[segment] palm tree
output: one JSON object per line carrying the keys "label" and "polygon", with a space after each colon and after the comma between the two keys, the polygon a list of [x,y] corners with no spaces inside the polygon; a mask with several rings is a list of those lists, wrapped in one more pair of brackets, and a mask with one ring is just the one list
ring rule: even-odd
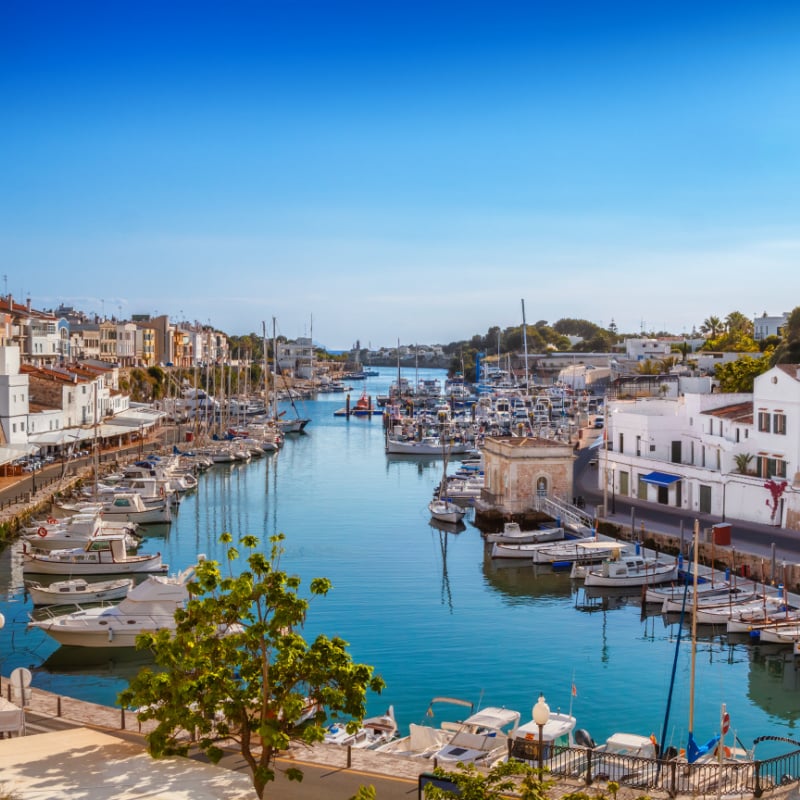
{"label": "palm tree", "polygon": [[705,319],[700,327],[700,332],[708,337],[708,338],[715,339],[719,333],[723,330],[723,324],[720,318],[712,315]]}
{"label": "palm tree", "polygon": [[737,470],[740,474],[747,474],[749,464],[753,459],[753,455],[748,453],[739,453],[734,458]]}

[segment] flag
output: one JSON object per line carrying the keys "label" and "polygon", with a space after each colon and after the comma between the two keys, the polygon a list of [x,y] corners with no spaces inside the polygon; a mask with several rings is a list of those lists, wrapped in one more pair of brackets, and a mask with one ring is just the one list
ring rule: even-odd
{"label": "flag", "polygon": [[573,682],[571,686],[571,693],[573,697],[577,697],[577,688],[574,682]]}

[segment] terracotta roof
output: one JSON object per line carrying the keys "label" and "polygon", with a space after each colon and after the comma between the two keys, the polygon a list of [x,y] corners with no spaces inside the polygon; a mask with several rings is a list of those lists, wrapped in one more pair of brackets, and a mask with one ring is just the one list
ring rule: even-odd
{"label": "terracotta roof", "polygon": [[753,420],[753,401],[747,401],[720,407],[702,413],[715,417],[745,424],[752,424]]}
{"label": "terracotta roof", "polygon": [[775,366],[779,368],[783,371],[788,375],[796,380],[798,379],[798,375],[800,372],[800,364],[780,363]]}

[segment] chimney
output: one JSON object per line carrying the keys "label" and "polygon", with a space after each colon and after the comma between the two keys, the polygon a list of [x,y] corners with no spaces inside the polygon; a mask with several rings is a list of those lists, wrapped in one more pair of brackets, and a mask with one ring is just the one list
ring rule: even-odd
{"label": "chimney", "polygon": [[31,299],[29,296],[26,301],[26,307],[28,312],[32,311],[31,310]]}
{"label": "chimney", "polygon": [[9,310],[13,312],[13,298],[11,293],[9,293],[8,296],[8,302]]}

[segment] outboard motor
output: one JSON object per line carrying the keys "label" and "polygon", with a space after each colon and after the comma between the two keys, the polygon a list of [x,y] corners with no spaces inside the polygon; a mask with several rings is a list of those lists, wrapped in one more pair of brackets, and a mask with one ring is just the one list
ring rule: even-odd
{"label": "outboard motor", "polygon": [[587,730],[583,729],[577,729],[574,734],[575,742],[582,747],[593,748],[597,746]]}

